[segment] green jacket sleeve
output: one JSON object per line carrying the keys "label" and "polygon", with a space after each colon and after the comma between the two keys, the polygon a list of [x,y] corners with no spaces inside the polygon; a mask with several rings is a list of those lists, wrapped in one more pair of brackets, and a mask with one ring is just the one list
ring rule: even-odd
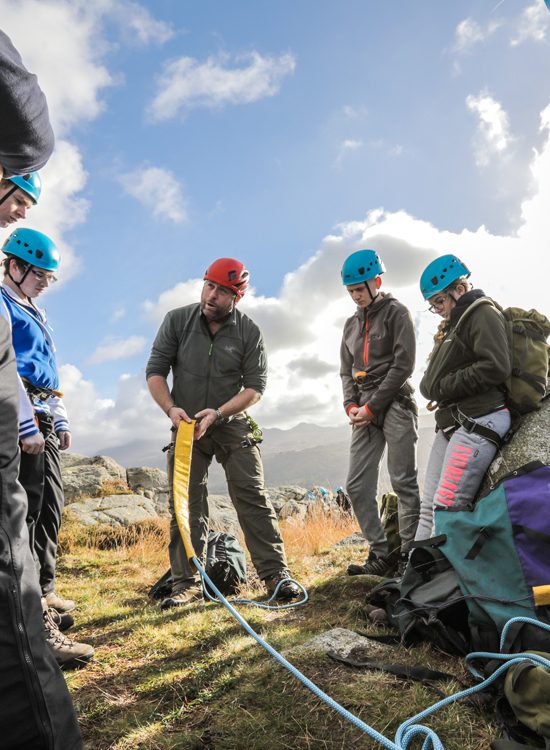
{"label": "green jacket sleeve", "polygon": [[179,340],[174,329],[173,320],[173,311],[166,315],[160,327],[153,343],[151,353],[146,368],[146,379],[153,375],[160,375],[166,378],[176,361],[178,348],[179,344]]}
{"label": "green jacket sleeve", "polygon": [[261,333],[258,327],[254,326],[247,337],[244,355],[242,364],[243,376],[243,387],[252,389],[263,395],[267,382],[267,357],[265,347]]}

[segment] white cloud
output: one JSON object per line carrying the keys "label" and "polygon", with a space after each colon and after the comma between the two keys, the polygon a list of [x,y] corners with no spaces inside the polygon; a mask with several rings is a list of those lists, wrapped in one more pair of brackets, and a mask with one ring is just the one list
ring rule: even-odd
{"label": "white cloud", "polygon": [[477,43],[482,42],[485,38],[483,31],[478,23],[474,20],[470,18],[466,18],[459,23],[455,30],[455,38],[454,51],[461,53],[470,49]]}
{"label": "white cloud", "polygon": [[[501,26],[501,22],[497,20],[492,20],[483,26],[473,19],[469,17],[460,21],[455,30],[454,42],[449,51],[454,57],[452,68],[454,75],[460,75],[462,71],[460,59],[466,55],[470,54],[475,46],[485,43]],[[492,11],[496,10],[497,5]]]}
{"label": "white cloud", "polygon": [[363,141],[359,139],[345,139],[339,144],[337,156],[335,161],[335,165],[339,167],[341,166],[343,161],[347,155],[351,153],[360,149],[363,145]]}
{"label": "white cloud", "polygon": [[469,95],[466,99],[466,104],[469,110],[478,116],[479,120],[477,132],[474,142],[474,148],[476,164],[480,167],[486,166],[495,154],[501,154],[509,147],[513,140],[510,131],[508,115],[499,102],[492,97],[487,91],[483,91],[477,96]]}
{"label": "white cloud", "polygon": [[171,24],[154,18],[148,9],[136,2],[129,0],[96,0],[92,3],[84,3],[84,0],[79,0],[85,10],[97,18],[107,18],[119,25],[121,34],[125,42],[146,45],[151,43],[163,44],[175,35]]}
{"label": "white cloud", "polygon": [[109,338],[99,345],[89,358],[89,362],[93,364],[99,364],[104,362],[125,359],[140,353],[144,350],[147,343],[147,339],[140,336],[131,336],[126,339],[119,339]]}
{"label": "white cloud", "polygon": [[117,322],[123,318],[126,314],[126,310],[123,306],[118,306],[113,312],[111,316],[111,322],[113,323]]}
{"label": "white cloud", "polygon": [[185,198],[182,187],[171,172],[161,167],[149,166],[144,166],[126,174],[119,179],[127,193],[144,205],[156,218],[169,220],[175,223],[180,223],[188,220]]}
{"label": "white cloud", "polygon": [[541,42],[545,40],[548,27],[550,20],[550,16],[545,4],[542,0],[536,0],[533,3],[525,8],[520,17],[516,36],[511,39],[511,45],[516,46],[524,42],[531,40],[537,42]]}
{"label": "white cloud", "polygon": [[74,439],[74,450],[90,455],[110,446],[124,445],[145,434],[152,444],[157,449],[166,442],[169,426],[165,416],[152,400],[146,387],[144,374],[120,376],[118,389],[114,399],[106,399],[101,397],[92,381],[86,379],[78,368],[70,364],[60,367],[60,379],[63,384],[64,400],[67,406]]}
{"label": "white cloud", "polygon": [[149,108],[149,114],[153,120],[166,120],[197,107],[218,108],[228,104],[247,104],[278,93],[284,78],[293,72],[296,64],[294,56],[289,53],[276,57],[263,56],[254,50],[249,54],[238,57],[233,60],[226,54],[210,57],[204,62],[185,56],[166,63],[163,71],[158,80],[157,93]]}

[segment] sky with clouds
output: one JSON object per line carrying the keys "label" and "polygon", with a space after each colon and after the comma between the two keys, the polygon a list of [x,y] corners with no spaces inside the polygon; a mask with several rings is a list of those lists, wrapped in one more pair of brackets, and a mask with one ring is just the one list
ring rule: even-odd
{"label": "sky with clouds", "polygon": [[267,392],[253,414],[265,426],[289,427],[302,421],[325,425],[344,422],[338,373],[338,351],[343,320],[354,312],[338,277],[342,262],[351,251],[368,246],[380,251],[387,269],[383,285],[411,308],[418,335],[417,383],[425,362],[436,322],[418,293],[418,278],[425,265],[439,253],[454,252],[473,269],[473,281],[501,302],[549,311],[547,238],[550,231],[550,15],[543,0],[466,0],[456,3],[422,0],[411,3],[359,0],[258,3],[251,0],[201,2],[110,0],[0,0],[1,24],[46,92],[57,139],[56,151],[43,172],[44,194],[26,223],[53,236],[63,253],[61,281],[42,299],[54,329],[76,450],[87,453],[142,437],[153,444],[165,444],[169,421],[149,399],[143,372],[152,340],[166,310],[198,300],[203,272],[213,258],[228,254],[243,259],[251,271],[253,289],[241,306],[263,328],[271,367]]}

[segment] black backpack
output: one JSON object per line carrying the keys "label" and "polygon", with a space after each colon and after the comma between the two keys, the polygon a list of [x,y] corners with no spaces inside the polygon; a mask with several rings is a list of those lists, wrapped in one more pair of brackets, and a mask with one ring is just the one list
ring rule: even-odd
{"label": "black backpack", "polygon": [[[245,554],[237,538],[230,534],[223,532],[215,532],[209,531],[205,569],[207,574],[217,588],[225,595],[234,594],[241,585],[245,583],[247,579]],[[214,594],[207,585],[210,595]]]}
{"label": "black backpack", "polygon": [[[210,531],[208,537],[205,568],[207,574],[217,588],[225,595],[230,595],[235,593],[240,585],[246,583],[247,578],[246,571],[246,559],[245,554],[237,538],[228,533]],[[148,596],[156,601],[170,596],[172,591],[172,577],[170,568],[153,586],[149,592]],[[209,593],[213,595],[213,591],[209,589]]]}

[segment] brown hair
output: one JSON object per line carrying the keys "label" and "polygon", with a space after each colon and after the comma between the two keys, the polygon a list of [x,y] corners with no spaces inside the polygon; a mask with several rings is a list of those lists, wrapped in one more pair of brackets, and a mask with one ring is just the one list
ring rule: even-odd
{"label": "brown hair", "polygon": [[23,272],[29,265],[15,256],[11,255],[7,255],[2,261],[3,271],[4,269],[4,275],[8,275],[9,271],[10,261],[14,260],[19,270]]}

